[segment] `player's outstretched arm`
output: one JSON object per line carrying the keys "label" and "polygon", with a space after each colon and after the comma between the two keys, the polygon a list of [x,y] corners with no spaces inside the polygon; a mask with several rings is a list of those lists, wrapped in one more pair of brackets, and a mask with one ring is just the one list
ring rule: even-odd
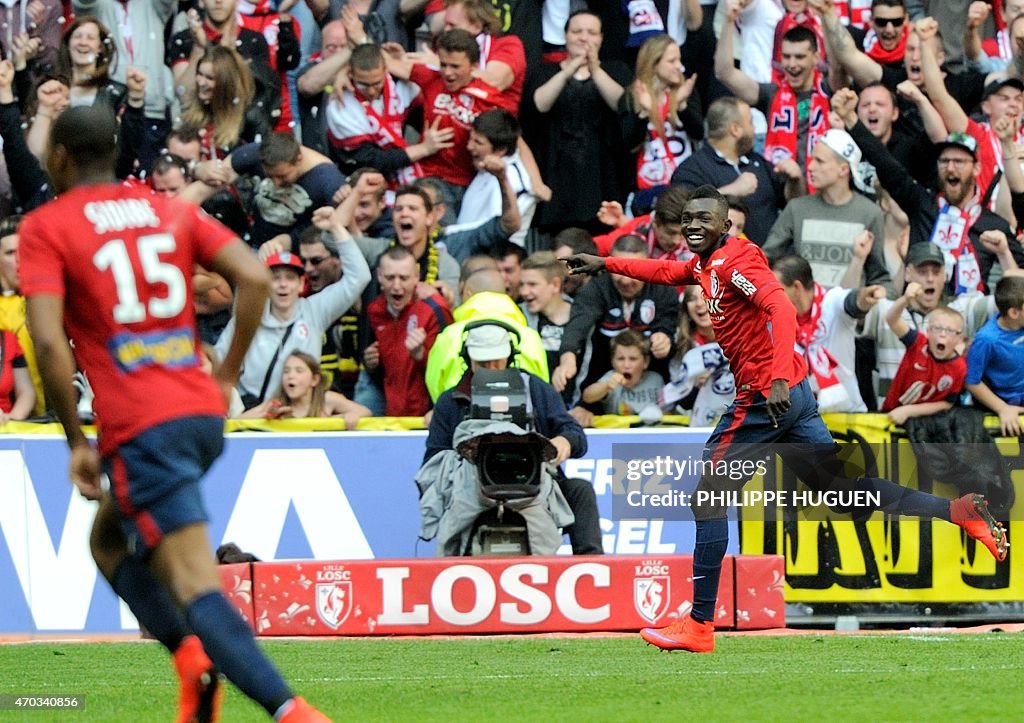
{"label": "player's outstretched arm", "polygon": [[72,453],[71,466],[71,480],[85,498],[95,500],[101,496],[99,455],[85,437],[80,425],[77,410],[76,394],[72,382],[76,368],[72,352],[63,325],[64,311],[64,298],[53,294],[33,294],[27,298],[26,312],[40,373],[48,399],[62,424]]}
{"label": "player's outstretched arm", "polygon": [[245,243],[238,238],[221,248],[213,258],[212,269],[227,279],[235,290],[236,301],[234,314],[235,327],[233,336],[221,364],[215,372],[215,377],[227,399],[230,399],[231,388],[236,384],[246,352],[260,322],[270,287],[270,275],[268,270]]}

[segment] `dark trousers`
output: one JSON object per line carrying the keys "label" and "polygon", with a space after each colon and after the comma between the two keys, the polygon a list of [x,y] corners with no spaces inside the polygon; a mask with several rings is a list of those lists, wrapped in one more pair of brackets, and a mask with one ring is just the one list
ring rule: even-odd
{"label": "dark trousers", "polygon": [[567,478],[559,474],[558,484],[575,517],[575,523],[565,529],[570,539],[574,555],[603,554],[602,536],[599,523],[599,516],[594,489],[590,482],[582,479]]}

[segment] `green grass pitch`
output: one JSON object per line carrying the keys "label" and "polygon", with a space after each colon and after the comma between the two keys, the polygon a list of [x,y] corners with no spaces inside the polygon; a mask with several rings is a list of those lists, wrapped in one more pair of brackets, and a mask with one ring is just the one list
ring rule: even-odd
{"label": "green grass pitch", "polygon": [[[919,635],[839,635],[776,637],[719,636],[715,654],[661,653],[634,637],[480,637],[460,639],[356,639],[262,642],[297,691],[338,721],[608,721],[695,720],[706,721],[870,721],[993,720],[1020,715],[1024,674],[1024,637],[1018,634],[955,635],[931,633]],[[177,686],[169,659],[158,645],[139,643],[42,643],[0,646],[0,694],[85,694],[84,712],[0,712],[1,721],[173,721]],[[270,720],[230,685],[223,706],[223,721]]]}

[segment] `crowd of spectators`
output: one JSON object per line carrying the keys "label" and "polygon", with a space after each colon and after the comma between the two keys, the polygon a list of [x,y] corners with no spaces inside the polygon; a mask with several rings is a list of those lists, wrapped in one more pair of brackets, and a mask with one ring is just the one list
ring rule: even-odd
{"label": "crowd of spectators", "polygon": [[[105,105],[120,119],[118,174],[126,185],[195,202],[238,233],[273,272],[272,293],[244,367],[233,415],[266,418],[340,416],[351,429],[365,416],[424,417],[467,371],[466,325],[496,319],[512,331],[512,364],[551,382],[571,416],[586,427],[596,414],[689,413],[694,424],[708,425],[730,402],[736,387],[706,313],[718,300],[696,288],[659,287],[619,276],[569,277],[559,259],[576,252],[687,260],[686,200],[691,189],[709,183],[728,195],[732,228],[762,248],[799,314],[798,344],[823,411],[881,411],[899,426],[945,415],[995,413],[1005,434],[1020,435],[1024,399],[1024,251],[1017,237],[1024,208],[1024,3],[1019,0],[698,0],[589,3],[579,0],[191,0],[11,0],[0,3],[0,133],[3,139],[0,190],[0,421],[45,418],[46,406],[17,289],[17,215],[53,197],[44,171],[46,138],[54,118],[68,106]],[[232,338],[232,289],[217,275],[195,267],[194,300],[208,365]]]}

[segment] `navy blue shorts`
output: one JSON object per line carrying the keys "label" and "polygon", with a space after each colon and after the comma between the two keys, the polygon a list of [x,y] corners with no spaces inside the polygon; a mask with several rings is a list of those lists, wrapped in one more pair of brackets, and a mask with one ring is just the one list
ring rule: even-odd
{"label": "navy blue shorts", "polygon": [[[734,467],[745,460],[772,459],[778,454],[786,465],[813,490],[844,489],[853,483],[844,474],[843,466],[837,455],[839,448],[821,417],[808,380],[804,380],[790,389],[790,408],[773,424],[767,412],[767,399],[759,392],[750,397],[737,399],[723,415],[707,441],[703,454],[703,461],[724,462]],[[720,491],[740,490],[750,478],[704,474],[697,489]],[[725,516],[725,509],[712,506],[706,509],[693,507],[698,519],[714,519]]]}
{"label": "navy blue shorts", "polygon": [[131,553],[143,558],[148,557],[165,535],[193,523],[206,522],[208,518],[201,500],[199,483],[205,473],[222,452],[224,420],[220,417],[196,416],[177,419],[152,427],[118,448],[113,454],[103,460],[104,471],[110,479],[111,493],[122,518],[122,527]]}

